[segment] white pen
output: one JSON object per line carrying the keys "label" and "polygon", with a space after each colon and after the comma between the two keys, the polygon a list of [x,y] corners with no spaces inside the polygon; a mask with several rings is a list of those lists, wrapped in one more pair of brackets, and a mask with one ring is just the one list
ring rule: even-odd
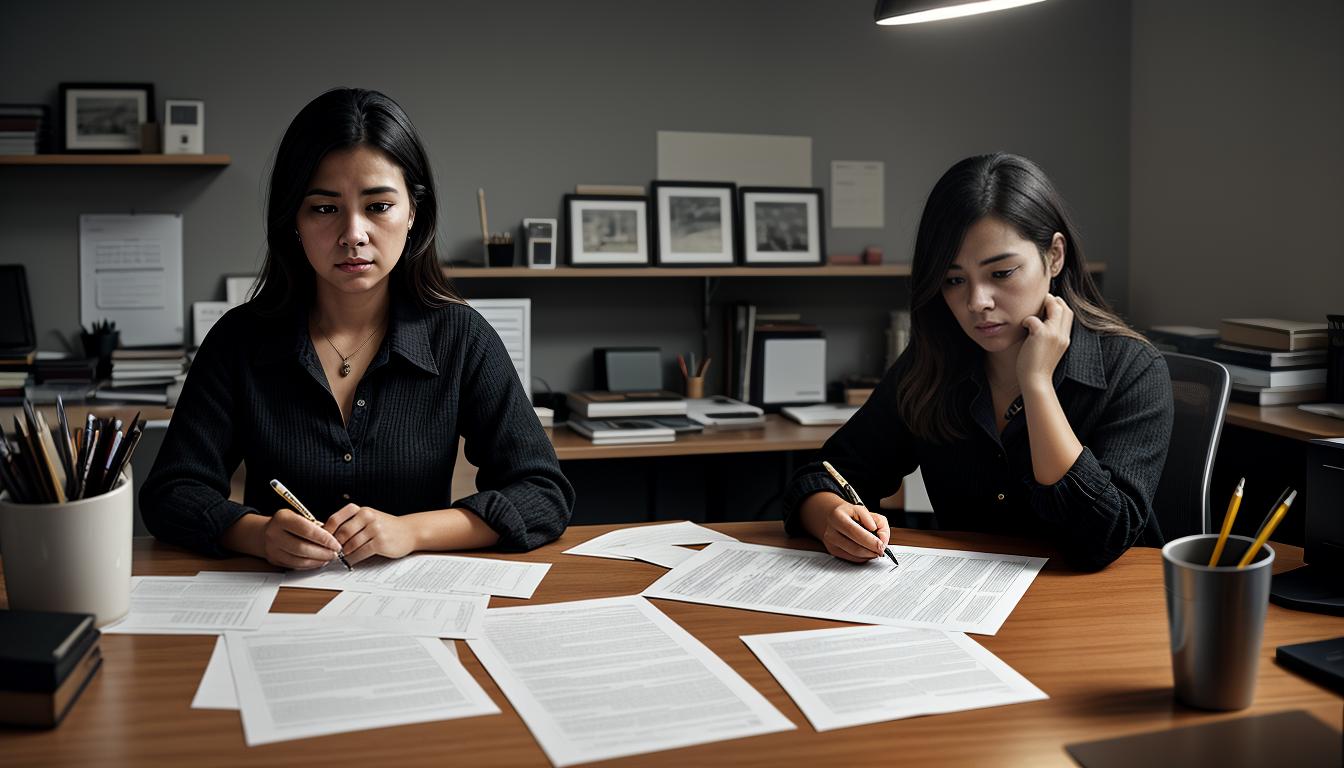
{"label": "white pen", "polygon": [[[288,502],[295,511],[321,528],[321,524],[309,510],[277,479],[271,479],[270,484],[271,488],[287,502]],[[341,563],[349,570],[354,570],[346,558],[345,554],[341,548],[337,553]]]}

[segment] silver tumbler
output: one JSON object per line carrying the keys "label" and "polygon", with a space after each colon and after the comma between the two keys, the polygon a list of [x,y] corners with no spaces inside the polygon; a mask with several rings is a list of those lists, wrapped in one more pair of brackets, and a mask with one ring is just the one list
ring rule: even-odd
{"label": "silver tumbler", "polygon": [[1253,699],[1275,552],[1265,544],[1245,568],[1234,567],[1254,541],[1244,536],[1229,536],[1217,568],[1208,565],[1218,534],[1201,534],[1178,539],[1166,544],[1162,550],[1176,699],[1189,706],[1214,710],[1233,710],[1248,707]]}

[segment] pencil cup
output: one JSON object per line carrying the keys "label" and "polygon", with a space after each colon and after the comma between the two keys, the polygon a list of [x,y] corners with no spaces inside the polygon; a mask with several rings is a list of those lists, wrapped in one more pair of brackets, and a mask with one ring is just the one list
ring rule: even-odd
{"label": "pencil cup", "polygon": [[510,267],[514,265],[515,253],[515,245],[512,242],[508,243],[487,243],[487,265],[490,267]]}
{"label": "pencil cup", "polygon": [[1178,539],[1166,544],[1162,550],[1172,657],[1175,697],[1186,705],[1209,710],[1234,710],[1248,707],[1253,699],[1275,552],[1265,544],[1245,569],[1235,567],[1253,541],[1245,536],[1229,536],[1218,568],[1208,566],[1218,534],[1201,534]]}
{"label": "pencil cup", "polygon": [[703,376],[692,376],[686,378],[686,398],[697,399],[704,397],[704,385],[705,381]]}
{"label": "pencil cup", "polygon": [[124,616],[128,610],[132,551],[133,505],[132,485],[128,469],[114,490],[98,496],[64,503],[34,504],[11,503],[7,494],[0,495],[0,554],[10,609],[91,613],[99,627]]}

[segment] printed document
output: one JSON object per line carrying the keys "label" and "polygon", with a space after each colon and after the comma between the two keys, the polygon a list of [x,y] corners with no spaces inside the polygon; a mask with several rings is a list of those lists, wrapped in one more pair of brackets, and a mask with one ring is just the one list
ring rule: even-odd
{"label": "printed document", "polygon": [[121,345],[179,345],[184,342],[183,311],[183,216],[179,213],[169,214],[83,214],[79,216],[80,323],[87,327],[100,320],[110,320],[118,326]]}
{"label": "printed document", "polygon": [[485,558],[445,555],[414,555],[392,561],[379,557],[360,562],[348,571],[337,559],[322,568],[309,571],[292,571],[285,574],[284,587],[363,591],[367,592],[381,591],[422,593],[463,592],[529,599],[550,567],[548,563],[534,563]]}
{"label": "printed document", "polygon": [[[617,559],[644,559],[624,550],[661,545],[687,545],[706,544],[716,541],[738,541],[733,537],[688,521],[674,523],[628,527],[606,533],[563,551],[568,554]],[[690,555],[694,552],[686,550]]]}
{"label": "printed document", "polygon": [[881,557],[859,565],[822,553],[733,542],[715,542],[643,590],[643,596],[853,622],[963,631],[991,635],[996,633],[1046,562],[1045,558],[891,545],[900,567]]}
{"label": "printed document", "polygon": [[897,627],[861,626],[745,636],[741,638],[793,699],[818,732],[927,714],[943,713],[1046,699],[1047,695],[975,641],[961,633]]}
{"label": "printed document", "polygon": [[[195,709],[214,709],[235,710],[239,709],[236,689],[224,639],[222,635],[217,640],[191,705]],[[266,616],[262,626],[267,629],[279,627],[323,627],[334,628],[351,626],[347,621],[339,617],[325,617],[315,614],[270,613]],[[452,640],[444,640],[444,647],[457,659],[457,650]]]}
{"label": "printed document", "polygon": [[228,630],[252,630],[260,626],[278,592],[283,574],[276,573],[239,573],[234,574],[194,577],[131,577],[129,613],[122,620],[101,629],[104,634],[215,634]]}
{"label": "printed document", "polygon": [[235,683],[246,742],[249,746],[336,733],[498,713],[499,709],[440,640],[379,632],[358,628],[279,628],[248,632],[227,632],[224,636]]}
{"label": "printed document", "polygon": [[346,619],[349,624],[395,633],[442,638],[467,638],[482,636],[484,615],[489,601],[488,595],[468,594],[413,594],[386,592],[366,593],[347,591],[336,596],[315,615]]}
{"label": "printed document", "polygon": [[564,766],[793,729],[794,725],[711,651],[641,597],[629,596],[564,603],[487,610],[484,638],[466,642],[514,706],[554,766]]}

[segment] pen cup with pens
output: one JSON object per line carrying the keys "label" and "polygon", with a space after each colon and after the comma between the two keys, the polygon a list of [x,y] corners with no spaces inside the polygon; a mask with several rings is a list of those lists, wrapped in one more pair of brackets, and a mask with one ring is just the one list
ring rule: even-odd
{"label": "pen cup with pens", "polygon": [[677,358],[681,372],[685,382],[685,393],[687,398],[694,399],[700,399],[705,397],[704,389],[705,377],[711,360],[708,356],[697,364],[696,354],[692,353],[689,359],[689,364],[684,356],[679,354]]}
{"label": "pen cup with pens", "polygon": [[1242,484],[1238,485],[1219,534],[1198,534],[1173,540],[1162,548],[1175,697],[1185,705],[1210,710],[1231,710],[1247,708],[1253,700],[1275,554],[1266,541],[1287,513],[1296,495],[1289,489],[1281,495],[1253,537],[1230,535],[1242,495]]}
{"label": "pen cup with pens", "polygon": [[81,429],[72,434],[65,417],[63,404],[58,403],[57,424],[51,427],[42,413],[25,402],[22,416],[15,416],[15,431],[0,440],[0,552],[10,609],[92,613],[100,627],[125,616],[129,606],[133,505],[130,457],[145,425],[138,417],[127,430],[120,419],[98,419],[90,415]]}

